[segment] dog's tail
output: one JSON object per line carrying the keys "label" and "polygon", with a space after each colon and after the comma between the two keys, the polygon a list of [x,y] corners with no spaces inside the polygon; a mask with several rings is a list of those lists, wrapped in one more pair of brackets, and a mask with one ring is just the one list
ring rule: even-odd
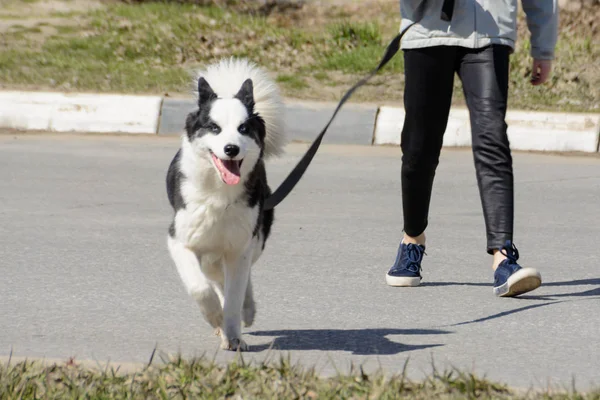
{"label": "dog's tail", "polygon": [[281,155],[287,142],[287,136],[284,131],[284,108],[281,96],[278,88],[274,81],[270,79],[266,71],[260,68],[255,64],[246,59],[240,59],[231,57],[220,61],[209,66],[197,74],[194,87],[196,87],[197,79],[201,77],[205,78],[215,93],[220,97],[226,98],[235,96],[246,79],[250,78],[253,83],[255,107],[255,112],[265,121],[266,131],[264,158]]}

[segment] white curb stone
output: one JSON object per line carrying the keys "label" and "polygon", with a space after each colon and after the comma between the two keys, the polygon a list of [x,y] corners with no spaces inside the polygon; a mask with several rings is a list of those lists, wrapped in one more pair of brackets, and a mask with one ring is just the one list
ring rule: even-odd
{"label": "white curb stone", "polygon": [[44,130],[58,132],[131,133],[156,134],[162,100],[161,96],[144,96],[99,94],[70,94],[60,93],[18,92],[0,92],[0,127],[22,130]]}
{"label": "white curb stone", "polygon": [[[566,151],[597,152],[600,132],[600,114],[581,114],[509,111],[507,113],[508,135],[511,147],[516,150]],[[379,111],[374,132],[374,145],[400,145],[401,133],[405,113],[403,108],[382,106]],[[470,124],[468,110],[461,108],[453,108],[450,113],[448,124],[444,137],[443,145],[446,147],[471,146]]]}
{"label": "white curb stone", "polygon": [[[41,92],[0,91],[0,127],[28,131],[36,130],[62,132],[158,134],[173,128],[166,127],[169,114],[184,112],[185,104],[174,106],[160,96],[144,96],[109,94],[76,94]],[[600,138],[600,114],[585,114],[509,111],[507,115],[508,133],[512,148],[517,150],[597,152]],[[332,126],[325,142],[384,145],[400,145],[404,113],[404,108],[383,106],[378,109],[374,106],[349,105]],[[334,104],[323,106],[319,110],[310,108],[294,110],[294,103],[290,106],[293,111],[286,122],[295,140],[313,140],[333,112]],[[471,147],[471,139],[469,115],[467,108],[452,108],[443,141],[445,147]]]}

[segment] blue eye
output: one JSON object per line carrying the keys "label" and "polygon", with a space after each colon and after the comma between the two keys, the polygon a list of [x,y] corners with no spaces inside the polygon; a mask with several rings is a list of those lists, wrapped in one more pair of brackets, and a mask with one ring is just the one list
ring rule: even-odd
{"label": "blue eye", "polygon": [[247,126],[244,124],[243,124],[239,126],[238,131],[241,133],[246,133],[247,131]]}
{"label": "blue eye", "polygon": [[217,125],[213,123],[209,125],[208,124],[207,129],[214,133],[219,133],[220,131],[220,127]]}

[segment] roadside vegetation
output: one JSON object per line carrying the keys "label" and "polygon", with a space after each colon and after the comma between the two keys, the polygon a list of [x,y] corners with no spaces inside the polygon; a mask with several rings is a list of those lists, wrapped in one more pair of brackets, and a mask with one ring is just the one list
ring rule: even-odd
{"label": "roadside vegetation", "polygon": [[349,374],[341,374],[328,378],[322,378],[314,370],[297,367],[284,358],[278,362],[248,365],[240,358],[227,365],[218,365],[203,359],[185,360],[177,356],[161,362],[150,363],[134,371],[122,372],[113,367],[96,367],[84,366],[73,360],[60,364],[25,361],[0,365],[0,399],[189,399],[395,399],[399,398],[416,399],[562,399],[600,400],[600,392],[581,393],[568,389],[540,391],[515,390],[471,374],[457,371],[439,372],[435,371],[426,379],[420,382],[409,381],[403,373],[393,376],[377,373],[370,375],[357,368]]}
{"label": "roadside vegetation", "polygon": [[[398,32],[399,20],[398,0],[331,1],[286,1],[281,4],[262,1],[162,1],[36,0],[0,0],[0,89],[119,92],[188,95],[191,85],[190,74],[200,66],[226,56],[248,57],[265,67],[276,77],[286,96],[303,99],[335,101],[358,79],[375,67],[389,40]],[[600,3],[589,2],[577,11],[562,11],[559,44],[551,82],[543,87],[533,87],[528,83],[531,70],[527,27],[521,11],[518,48],[511,61],[511,107],[533,109],[600,112]],[[352,101],[401,103],[403,90],[403,54],[398,54],[382,73],[356,92]],[[461,85],[456,79],[455,103],[462,103]]]}

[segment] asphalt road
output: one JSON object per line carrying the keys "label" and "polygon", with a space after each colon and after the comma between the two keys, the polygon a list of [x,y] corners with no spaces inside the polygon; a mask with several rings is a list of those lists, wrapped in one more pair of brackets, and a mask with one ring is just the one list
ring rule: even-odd
{"label": "asphalt road", "polygon": [[[516,240],[523,264],[540,268],[545,285],[521,299],[499,299],[492,296],[490,259],[485,252],[484,226],[470,150],[444,150],[435,183],[422,287],[415,288],[389,288],[383,277],[394,258],[401,232],[400,151],[396,148],[324,146],[292,195],[277,208],[272,239],[253,273],[258,309],[255,325],[244,333],[253,351],[245,355],[247,361],[278,357],[279,351],[326,374],[361,364],[369,371],[381,367],[390,373],[400,372],[408,358],[408,376],[417,379],[432,371],[432,359],[438,369],[453,366],[519,387],[570,387],[574,378],[578,390],[600,385],[600,157],[515,154],[516,196]],[[177,138],[5,134],[0,136],[0,356],[42,357],[131,362],[146,362],[155,346],[162,352],[231,359],[234,354],[217,350],[219,342],[202,319],[194,302],[184,291],[166,250],[166,233],[171,215],[164,188],[165,171],[178,145]],[[291,145],[287,156],[268,165],[272,185],[281,181],[307,146]]]}

